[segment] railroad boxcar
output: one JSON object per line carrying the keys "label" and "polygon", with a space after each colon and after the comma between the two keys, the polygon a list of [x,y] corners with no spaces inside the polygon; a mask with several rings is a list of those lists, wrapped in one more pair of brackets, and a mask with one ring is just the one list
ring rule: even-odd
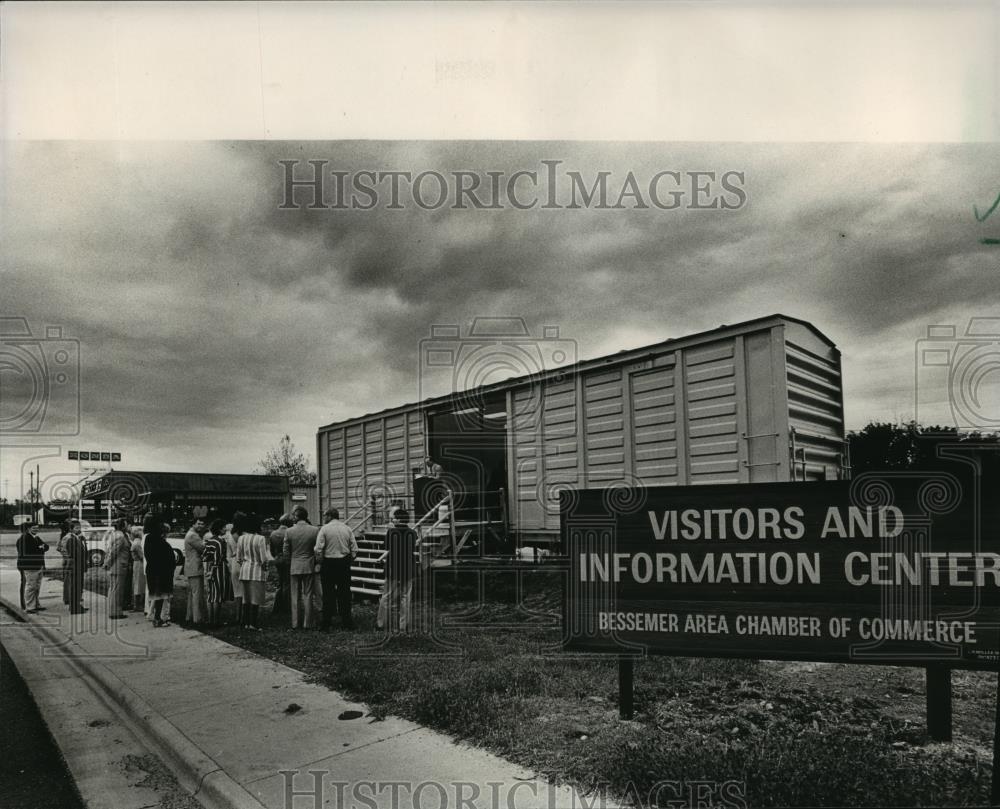
{"label": "railroad boxcar", "polygon": [[526,374],[322,426],[318,432],[317,449],[320,507],[337,506],[344,516],[357,514],[371,503],[370,528],[387,516],[375,503],[409,506],[418,520],[429,505],[414,501],[428,455],[442,486],[499,522],[517,547],[558,541],[560,491],[569,488],[835,479],[850,474],[844,432],[840,353],[833,342],[809,322],[781,315],[774,315],[555,368],[529,368]]}

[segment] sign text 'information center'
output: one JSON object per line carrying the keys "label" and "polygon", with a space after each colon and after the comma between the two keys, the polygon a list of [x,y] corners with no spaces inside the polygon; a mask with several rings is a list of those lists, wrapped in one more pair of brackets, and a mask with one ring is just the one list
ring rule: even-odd
{"label": "sign text 'information center'", "polygon": [[979,476],[952,472],[886,474],[847,481],[699,486],[567,492],[563,495],[562,532],[570,563],[564,610],[566,647],[579,650],[915,664],[938,663],[967,668],[995,668],[1000,660],[1000,524],[996,499],[984,499]]}

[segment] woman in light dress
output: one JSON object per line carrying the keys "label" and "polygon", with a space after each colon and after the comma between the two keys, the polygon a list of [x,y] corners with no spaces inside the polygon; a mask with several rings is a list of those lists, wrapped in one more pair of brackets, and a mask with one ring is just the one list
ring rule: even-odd
{"label": "woman in light dress", "polygon": [[144,612],[144,600],[146,589],[146,583],[144,566],[145,562],[143,553],[142,538],[142,526],[136,525],[130,529],[131,539],[130,551],[132,562],[132,590],[133,610],[137,612]]}
{"label": "woman in light dress", "polygon": [[260,521],[259,517],[238,512],[234,516],[234,525],[233,532],[237,537],[237,561],[239,565],[239,577],[243,600],[243,612],[241,626],[257,631],[261,629],[259,622],[260,609],[264,602],[265,583],[268,565],[274,561],[270,552],[268,540],[260,532]]}

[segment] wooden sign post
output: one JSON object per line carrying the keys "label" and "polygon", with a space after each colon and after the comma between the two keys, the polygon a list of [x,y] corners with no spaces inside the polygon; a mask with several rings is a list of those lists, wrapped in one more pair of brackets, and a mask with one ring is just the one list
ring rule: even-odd
{"label": "wooden sign post", "polygon": [[952,702],[951,669],[943,666],[928,666],[926,670],[926,698],[927,732],[932,740],[942,742],[950,742],[952,738]]}

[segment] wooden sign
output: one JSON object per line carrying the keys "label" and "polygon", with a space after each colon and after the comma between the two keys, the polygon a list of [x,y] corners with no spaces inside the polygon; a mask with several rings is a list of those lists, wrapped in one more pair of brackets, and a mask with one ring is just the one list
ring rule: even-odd
{"label": "wooden sign", "polygon": [[569,566],[564,605],[564,644],[569,650],[924,665],[993,669],[1000,663],[1000,523],[997,497],[984,497],[978,477],[941,473],[863,476],[853,481],[839,481],[590,490],[563,492],[561,530]]}

